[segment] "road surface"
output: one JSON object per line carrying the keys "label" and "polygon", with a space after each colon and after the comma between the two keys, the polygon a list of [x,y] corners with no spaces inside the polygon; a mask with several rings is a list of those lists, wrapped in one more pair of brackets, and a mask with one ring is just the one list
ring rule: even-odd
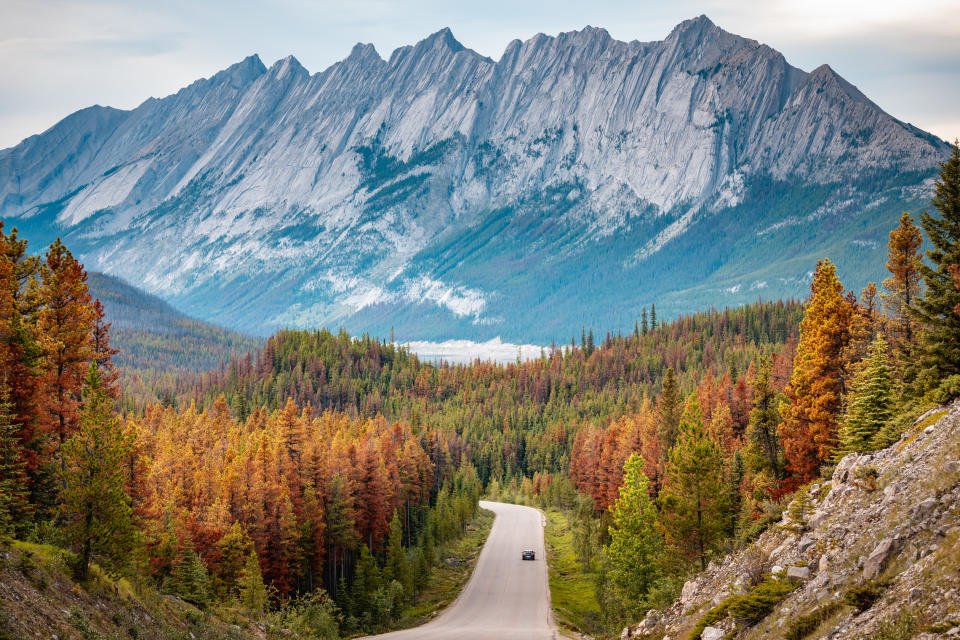
{"label": "road surface", "polygon": [[[543,536],[542,514],[529,507],[493,502],[481,501],[479,506],[493,511],[497,516],[469,581],[459,597],[436,618],[423,626],[376,636],[377,640],[438,640],[445,639],[468,640],[494,639],[515,640],[545,640],[558,638],[550,613],[550,602]],[[536,551],[536,561],[521,561],[521,552],[524,548]]]}

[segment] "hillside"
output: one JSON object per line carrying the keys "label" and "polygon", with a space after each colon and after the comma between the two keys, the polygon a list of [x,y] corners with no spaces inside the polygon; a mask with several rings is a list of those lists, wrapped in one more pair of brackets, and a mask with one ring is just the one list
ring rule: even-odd
{"label": "hillside", "polygon": [[393,327],[398,339],[492,338],[545,344],[571,336],[584,325],[629,330],[643,307],[655,302],[666,317],[693,310],[803,295],[815,259],[831,254],[855,291],[882,273],[886,235],[900,212],[925,206],[936,166],[948,153],[947,144],[887,114],[825,64],[808,73],[790,65],[774,48],[723,30],[703,16],[681,23],[660,42],[621,42],[597,27],[510,43],[496,62],[462,46],[446,28],[383,59],[370,45],[357,45],[346,59],[312,75],[291,56],[266,67],[255,55],[165,98],[151,98],[132,111],[90,106],[0,155],[0,213],[42,244],[61,234],[88,266],[137,283],[194,317],[263,336],[281,327],[343,326],[355,334],[388,335]]}
{"label": "hillside", "polygon": [[[641,623],[624,629],[621,638],[731,639],[776,638],[799,640],[804,638],[885,639],[954,637],[960,627],[960,459],[960,401],[928,411],[894,445],[869,455],[849,454],[840,461],[828,480],[814,483],[805,489],[811,505],[799,522],[786,512],[782,521],[745,548],[714,563],[684,585],[680,598],[666,611],[652,610]],[[756,584],[782,569],[793,590],[780,600],[738,618],[723,611],[737,595],[756,596]]]}
{"label": "hillside", "polygon": [[161,371],[207,371],[216,368],[232,357],[240,356],[259,347],[260,340],[187,317],[162,300],[109,275],[94,272],[88,274],[88,283],[91,295],[103,303],[108,321],[112,323],[111,329],[112,345],[120,350],[115,359],[116,364],[123,369],[139,370],[150,369]]}

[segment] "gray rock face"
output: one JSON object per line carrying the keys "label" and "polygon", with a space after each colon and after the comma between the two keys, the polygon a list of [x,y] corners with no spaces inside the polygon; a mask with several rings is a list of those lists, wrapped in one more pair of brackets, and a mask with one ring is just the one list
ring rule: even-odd
{"label": "gray rock face", "polygon": [[794,566],[790,566],[787,570],[787,578],[792,579],[805,581],[810,578],[810,570],[808,567]]}
{"label": "gray rock face", "polygon": [[865,561],[863,567],[863,575],[865,579],[871,579],[875,578],[882,572],[894,551],[895,540],[889,537],[883,539],[875,548]]}
{"label": "gray rock face", "polygon": [[[559,251],[584,253],[629,232],[632,243],[613,262],[620,270],[649,260],[700,222],[743,201],[753,179],[821,186],[873,173],[934,168],[947,149],[942,142],[890,117],[825,65],[805,74],[768,46],[726,32],[702,17],[684,22],[660,42],[619,42],[598,28],[511,42],[497,62],[465,48],[445,29],[384,59],[369,45],[357,45],[346,59],[312,76],[291,56],[267,68],[255,55],[167,97],[148,100],[131,112],[95,106],[75,113],[42,134],[0,153],[0,215],[40,234],[65,234],[90,268],[118,275],[207,319],[244,327],[333,324],[382,305],[435,307],[475,330],[496,325],[514,304],[496,307],[501,290],[462,264],[470,258],[444,244],[452,238],[477,236],[493,248],[533,223],[531,234],[554,259]],[[877,194],[839,192],[821,208],[784,219],[759,221],[751,233],[764,234],[821,219],[853,202],[882,201]],[[495,211],[521,212],[540,221],[519,218],[487,219]]]}

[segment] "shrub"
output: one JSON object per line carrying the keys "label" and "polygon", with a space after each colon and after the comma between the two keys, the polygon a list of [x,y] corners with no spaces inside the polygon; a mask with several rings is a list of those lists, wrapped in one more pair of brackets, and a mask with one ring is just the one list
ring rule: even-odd
{"label": "shrub", "polygon": [[788,625],[785,634],[785,640],[803,640],[817,630],[822,623],[833,616],[843,607],[843,603],[839,601],[835,601],[814,609],[810,613],[795,619]]}
{"label": "shrub", "polygon": [[747,594],[729,596],[704,614],[688,636],[688,640],[698,640],[706,627],[712,625],[729,616],[741,619],[750,625],[764,618],[793,591],[799,586],[786,579],[782,573],[775,576],[769,576],[757,585]]}
{"label": "shrub", "polygon": [[858,613],[865,611],[871,607],[882,596],[888,585],[884,582],[878,581],[870,581],[850,588],[844,595],[844,602],[854,607]]}

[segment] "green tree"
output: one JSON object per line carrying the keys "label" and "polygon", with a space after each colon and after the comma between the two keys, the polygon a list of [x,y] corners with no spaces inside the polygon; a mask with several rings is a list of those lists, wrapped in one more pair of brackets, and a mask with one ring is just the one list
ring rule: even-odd
{"label": "green tree", "polygon": [[679,388],[673,368],[669,367],[666,373],[658,403],[657,413],[658,417],[657,427],[661,454],[666,460],[670,450],[675,444],[681,417],[682,405]]}
{"label": "green tree", "polygon": [[870,451],[877,447],[877,435],[892,418],[894,405],[892,375],[888,365],[887,344],[882,336],[878,336],[871,345],[866,367],[855,378],[848,401],[846,413],[839,433],[840,445],[836,458],[839,458],[848,453]]}
{"label": "green tree", "polygon": [[386,561],[383,573],[384,581],[396,580],[403,586],[405,598],[409,599],[413,594],[413,577],[402,542],[403,538],[403,526],[398,513],[395,509],[391,521],[386,556]]}
{"label": "green tree", "polygon": [[14,421],[12,404],[9,399],[9,390],[4,381],[0,379],[0,543],[11,536],[16,519],[23,511],[26,505],[24,490],[26,486],[26,478],[19,440],[17,436],[18,427]]}
{"label": "green tree", "polygon": [[684,413],[677,442],[671,451],[665,473],[664,487],[659,498],[661,506],[660,523],[668,547],[680,555],[681,563],[685,559],[698,560],[701,570],[705,570],[709,554],[717,550],[725,532],[725,517],[727,513],[727,492],[723,476],[723,462],[720,447],[704,429],[699,405],[695,399],[691,399]]}
{"label": "green tree", "polygon": [[80,416],[78,432],[66,441],[62,449],[63,471],[63,499],[62,510],[64,536],[79,555],[77,577],[81,580],[87,579],[90,561],[95,558],[108,569],[119,569],[128,561],[136,536],[129,496],[125,492],[125,466],[131,450],[131,444],[112,408],[112,401],[103,388],[96,364],[91,362],[84,384],[83,395],[84,405]]}
{"label": "green tree", "polygon": [[921,224],[932,247],[926,254],[933,266],[922,263],[920,269],[926,289],[922,296],[916,299],[916,313],[922,327],[919,350],[921,373],[921,391],[933,390],[941,381],[952,375],[960,374],[960,316],[953,311],[960,303],[960,292],[955,285],[950,269],[952,265],[960,264],[960,148],[955,140],[952,155],[942,164],[932,203],[942,215],[934,216],[924,212],[921,216]]}
{"label": "green tree", "polygon": [[611,567],[607,578],[613,587],[624,610],[633,618],[642,612],[647,594],[657,577],[657,553],[662,545],[656,530],[656,512],[649,495],[649,481],[643,471],[645,461],[639,454],[633,453],[624,465],[625,478],[619,492],[619,497],[609,510],[614,521],[609,533],[611,540],[605,550]]}
{"label": "green tree", "polygon": [[181,556],[164,586],[165,591],[195,605],[202,607],[208,606],[211,598],[209,573],[200,556],[190,547]]}
{"label": "green tree", "polygon": [[748,463],[754,470],[760,469],[768,472],[773,479],[779,482],[783,477],[783,451],[778,439],[777,430],[781,421],[778,408],[780,400],[770,381],[773,359],[762,359],[754,383],[754,400],[747,430],[748,443],[747,447]]}
{"label": "green tree", "polygon": [[220,553],[220,559],[215,568],[216,582],[216,591],[221,598],[226,598],[232,595],[238,586],[239,580],[245,569],[246,564],[251,553],[255,553],[252,540],[243,528],[238,522],[234,522],[229,532],[223,536],[217,546]]}
{"label": "green tree", "polygon": [[251,551],[245,562],[243,570],[238,582],[240,604],[247,613],[257,619],[262,618],[269,599],[268,589],[264,584],[258,557],[255,551]]}

